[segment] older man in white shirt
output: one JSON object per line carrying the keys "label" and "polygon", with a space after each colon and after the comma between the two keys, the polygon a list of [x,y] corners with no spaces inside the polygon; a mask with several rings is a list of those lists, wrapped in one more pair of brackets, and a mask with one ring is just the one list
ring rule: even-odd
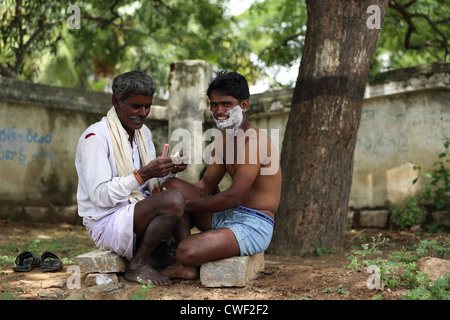
{"label": "older man in white shirt", "polygon": [[79,179],[77,195],[78,212],[97,247],[115,252],[129,260],[125,272],[125,279],[132,281],[150,281],[155,285],[170,285],[170,279],[153,268],[162,263],[153,255],[162,241],[170,237],[176,223],[188,223],[187,217],[183,216],[184,208],[184,198],[181,192],[174,189],[161,192],[159,185],[166,179],[185,169],[187,165],[183,163],[174,163],[170,157],[157,157],[150,130],[143,124],[150,111],[156,87],[152,77],[140,71],[132,71],[117,76],[113,82],[112,108],[100,121],[90,126],[80,137],[76,153],[75,163]]}

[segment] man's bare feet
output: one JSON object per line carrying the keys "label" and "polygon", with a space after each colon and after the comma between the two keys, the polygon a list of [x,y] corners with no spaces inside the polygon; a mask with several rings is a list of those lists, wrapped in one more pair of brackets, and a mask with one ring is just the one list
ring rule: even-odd
{"label": "man's bare feet", "polygon": [[164,268],[169,266],[175,263],[176,261],[174,254],[173,252],[171,255],[171,250],[175,250],[169,246],[166,242],[163,242],[153,251],[149,259],[149,265],[154,268]]}
{"label": "man's bare feet", "polygon": [[129,263],[126,267],[124,276],[126,280],[135,282],[139,282],[140,278],[146,285],[150,281],[152,285],[162,286],[166,286],[171,285],[171,280],[166,276],[147,265],[143,266],[136,266]]}
{"label": "man's bare feet", "polygon": [[161,271],[162,274],[170,278],[186,279],[190,280],[199,278],[199,268],[197,267],[188,267],[182,266],[178,261],[170,266]]}

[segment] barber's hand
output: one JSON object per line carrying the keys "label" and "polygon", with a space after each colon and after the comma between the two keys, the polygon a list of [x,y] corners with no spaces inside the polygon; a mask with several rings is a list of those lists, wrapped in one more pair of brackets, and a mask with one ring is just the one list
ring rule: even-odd
{"label": "barber's hand", "polygon": [[175,166],[173,162],[170,157],[157,157],[145,166],[138,170],[138,172],[144,181],[153,178],[160,178],[164,177],[169,174],[169,173]]}
{"label": "barber's hand", "polygon": [[177,152],[176,154],[171,156],[170,158],[171,158],[174,164],[174,168],[170,171],[174,174],[186,170],[188,163],[189,158],[188,156],[183,154],[183,152],[179,153]]}
{"label": "barber's hand", "polygon": [[158,184],[154,184],[154,187],[152,191],[152,194],[162,192],[160,191],[164,191],[167,189],[164,187],[161,188]]}

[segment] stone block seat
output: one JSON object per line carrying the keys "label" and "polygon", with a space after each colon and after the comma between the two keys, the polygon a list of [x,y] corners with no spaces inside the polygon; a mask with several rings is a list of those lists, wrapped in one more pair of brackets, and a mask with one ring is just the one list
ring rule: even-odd
{"label": "stone block seat", "polygon": [[74,264],[79,266],[82,273],[115,273],[124,272],[126,265],[127,261],[126,259],[111,251],[96,250],[83,254],[79,255],[74,258]]}
{"label": "stone block seat", "polygon": [[242,287],[247,286],[248,282],[256,278],[259,272],[263,270],[265,265],[264,253],[259,253],[251,256],[238,256],[204,263],[200,268],[200,276],[201,284],[206,287]]}
{"label": "stone block seat", "polygon": [[[265,264],[264,253],[260,253],[252,256],[238,256],[204,263],[200,268],[200,276],[201,284],[205,287],[243,287],[247,285],[249,281],[255,279],[259,272],[263,270]],[[93,274],[119,273],[125,271],[127,260],[115,253],[108,251],[97,250],[79,255],[74,258],[74,264],[79,266],[82,273]]]}

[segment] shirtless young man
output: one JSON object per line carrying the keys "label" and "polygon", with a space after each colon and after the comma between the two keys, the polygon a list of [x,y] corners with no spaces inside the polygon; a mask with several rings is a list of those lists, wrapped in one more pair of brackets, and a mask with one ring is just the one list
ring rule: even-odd
{"label": "shirtless young man", "polygon": [[[185,211],[184,222],[178,223],[178,240],[182,240],[176,250],[176,263],[161,272],[171,278],[197,278],[199,273],[198,267],[205,262],[240,255],[252,255],[263,251],[269,246],[273,230],[274,214],[279,206],[281,191],[281,172],[277,149],[266,135],[248,122],[245,115],[249,105],[249,89],[246,79],[240,74],[233,72],[228,73],[221,71],[211,82],[207,91],[210,102],[210,111],[219,129],[224,130],[221,139],[216,139],[212,156],[213,160],[201,180],[193,184],[174,178],[168,180],[163,184],[167,189],[174,188],[181,190],[185,199]],[[212,195],[227,171],[233,180],[229,189]],[[203,232],[190,236],[190,221]]]}

